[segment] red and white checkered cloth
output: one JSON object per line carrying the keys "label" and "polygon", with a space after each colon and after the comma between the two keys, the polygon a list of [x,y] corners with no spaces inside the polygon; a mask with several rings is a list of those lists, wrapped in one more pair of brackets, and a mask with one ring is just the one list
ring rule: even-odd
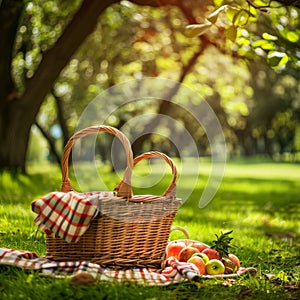
{"label": "red and white checkered cloth", "polygon": [[[73,242],[77,242],[89,227],[91,220],[97,216],[101,202],[107,199],[111,200],[119,198],[112,192],[107,191],[101,192],[92,192],[80,193],[72,191],[73,192],[52,192],[32,202],[32,211],[38,214],[34,221],[38,227],[48,235],[57,236],[70,243]],[[161,196],[145,195],[135,195],[131,198],[135,201],[147,200],[161,198]]]}
{"label": "red and white checkered cloth", "polygon": [[82,272],[87,272],[92,275],[94,279],[98,281],[103,280],[107,280],[120,282],[128,280],[149,285],[164,286],[174,283],[179,283],[185,281],[197,281],[202,278],[206,278],[208,279],[217,277],[228,278],[239,276],[245,273],[249,273],[254,277],[258,271],[254,268],[240,268],[238,272],[234,274],[210,275],[199,275],[198,270],[194,264],[181,262],[172,257],[167,260],[165,269],[161,270],[158,270],[146,268],[135,268],[124,270],[116,270],[108,268],[104,268],[99,265],[83,261],[73,262],[61,262],[51,261],[45,258],[39,256],[32,252],[26,251],[9,249],[5,248],[0,248],[0,265],[6,265],[15,266],[24,269],[31,269],[40,271],[40,275],[44,276],[61,278],[74,276]]}
{"label": "red and white checkered cloth", "polygon": [[53,192],[32,202],[32,211],[38,214],[35,220],[34,220],[38,227],[48,235],[57,235],[68,242],[74,242],[78,241],[88,228],[92,219],[98,214],[97,205],[93,205],[93,202],[113,195],[111,192],[101,192],[79,193],[73,191],[68,193],[60,192]]}

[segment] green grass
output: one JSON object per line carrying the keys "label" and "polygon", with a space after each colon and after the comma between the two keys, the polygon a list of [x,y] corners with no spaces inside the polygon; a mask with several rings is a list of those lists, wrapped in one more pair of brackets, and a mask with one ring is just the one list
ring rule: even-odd
{"label": "green grass", "polygon": [[[44,278],[32,271],[26,271],[11,267],[0,266],[0,299],[7,299],[273,299],[299,299],[300,263],[299,247],[300,225],[300,164],[259,161],[240,161],[227,163],[225,175],[218,191],[213,200],[204,208],[198,208],[199,199],[207,181],[210,165],[204,161],[201,167],[201,173],[195,190],[178,211],[174,224],[186,228],[191,238],[209,243],[214,239],[214,234],[233,229],[233,243],[236,247],[233,251],[241,260],[243,266],[255,267],[258,271],[257,277],[246,275],[231,281],[222,279],[216,280],[204,280],[199,284],[187,282],[166,287],[148,287],[131,283],[120,283],[100,282],[91,286],[72,286],[68,278],[62,279]],[[60,172],[58,168],[42,165],[30,167],[28,176],[3,173],[0,176],[0,247],[4,247],[34,251],[41,255],[46,254],[44,235],[36,232],[36,227],[33,221],[35,214],[31,212],[30,202],[40,196],[60,188]],[[159,176],[162,171],[161,165],[155,163],[152,167],[153,176],[136,178],[134,182],[140,187],[135,189],[135,193],[146,193],[159,194],[163,192],[170,179],[170,174],[161,180]],[[192,162],[186,174],[181,174],[178,183],[178,194],[188,192],[189,186],[195,179]],[[91,179],[87,166],[83,166],[80,186],[84,190],[88,188],[97,189],[99,178]],[[119,182],[119,177],[109,172],[107,167],[103,166],[100,169],[106,185],[111,189]],[[152,190],[141,189],[143,182],[158,182]],[[136,174],[147,176],[145,164],[136,170]],[[172,232],[171,239],[182,238],[182,232]],[[78,190],[79,183],[71,176],[74,187]],[[266,274],[275,274],[275,278],[271,280],[267,278]]]}

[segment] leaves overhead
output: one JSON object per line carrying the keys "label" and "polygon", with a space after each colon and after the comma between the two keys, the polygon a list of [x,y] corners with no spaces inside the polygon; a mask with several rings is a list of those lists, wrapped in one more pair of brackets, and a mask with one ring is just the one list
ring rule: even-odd
{"label": "leaves overhead", "polygon": [[[209,40],[215,44],[220,45],[220,41],[223,40],[223,46],[224,51],[228,51],[230,46],[235,50],[237,45],[239,47],[238,54],[249,56],[258,55],[265,58],[267,62],[273,69],[281,70],[285,68],[287,63],[293,63],[294,67],[299,67],[299,54],[299,50],[287,51],[286,44],[294,44],[298,43],[300,39],[299,12],[295,7],[297,6],[295,1],[282,1],[284,7],[276,5],[271,1],[245,1],[245,3],[233,2],[224,5],[225,1],[215,1],[217,8],[208,14],[205,18],[201,17],[202,23],[192,24],[187,25],[185,31],[186,37],[199,37],[206,34]],[[264,18],[273,24],[273,28],[268,32],[262,32],[261,38],[252,32],[250,33],[249,28],[254,28],[258,23],[260,18]],[[248,32],[247,39],[250,43],[250,47],[240,46],[241,41],[245,39],[242,32]],[[231,42],[231,46],[226,42],[227,41]],[[285,53],[285,55],[277,54],[279,53]],[[219,36],[215,34],[219,31]]]}
{"label": "leaves overhead", "polygon": [[[227,5],[223,5],[217,9],[207,16],[205,23],[201,24],[194,24],[186,26],[186,35],[189,37],[199,36],[203,34],[214,24],[218,29],[222,28],[229,32],[228,37],[233,41],[235,40],[236,36],[237,29],[238,27],[246,25],[249,19],[252,14],[250,10],[251,9],[247,10],[243,8]],[[193,27],[193,31],[189,30]]]}

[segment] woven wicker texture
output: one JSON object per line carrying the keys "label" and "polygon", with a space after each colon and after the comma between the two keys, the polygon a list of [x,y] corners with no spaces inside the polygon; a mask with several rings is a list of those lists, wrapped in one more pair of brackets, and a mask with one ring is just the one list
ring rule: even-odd
{"label": "woven wicker texture", "polygon": [[[101,198],[98,203],[99,214],[91,222],[88,229],[77,243],[69,243],[56,236],[47,236],[46,242],[47,250],[46,257],[59,261],[87,261],[116,268],[137,267],[160,267],[163,260],[172,222],[181,203],[180,199],[176,198],[176,189],[177,171],[174,162],[165,154],[154,151],[143,154],[133,159],[130,143],[123,133],[110,126],[94,126],[79,131],[70,139],[65,148],[62,161],[62,184],[61,191],[66,192],[73,191],[68,176],[68,161],[71,148],[76,139],[95,132],[108,132],[119,138],[126,152],[127,166],[122,180],[111,195],[111,197]],[[172,181],[162,196],[148,195],[132,195],[131,179],[132,168],[143,159],[160,158],[165,160],[172,169]],[[82,193],[87,195],[90,193]]]}

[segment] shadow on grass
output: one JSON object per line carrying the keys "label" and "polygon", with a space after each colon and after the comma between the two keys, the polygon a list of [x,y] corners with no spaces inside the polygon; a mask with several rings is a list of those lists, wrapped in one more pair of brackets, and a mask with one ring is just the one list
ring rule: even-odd
{"label": "shadow on grass", "polygon": [[1,188],[0,203],[1,205],[14,203],[19,204],[28,202],[34,200],[37,196],[45,194],[52,191],[59,190],[61,182],[61,177],[60,173],[54,175],[53,172],[45,173],[34,173],[29,175],[17,174],[13,174],[6,172],[2,172],[0,175],[0,190]]}
{"label": "shadow on grass", "polygon": [[195,218],[197,218],[197,212],[201,210],[216,210],[216,212],[221,210],[225,214],[229,214],[233,212],[241,213],[245,213],[249,211],[253,214],[258,213],[267,213],[271,215],[279,214],[284,218],[290,219],[299,216],[300,202],[300,197],[299,193],[300,187],[300,182],[289,180],[273,180],[246,178],[234,178],[225,178],[214,199],[203,209],[199,208],[198,203],[201,195],[203,191],[203,187],[198,187],[184,204],[181,209],[192,209],[195,213]]}
{"label": "shadow on grass", "polygon": [[[258,258],[261,248],[268,249],[269,245],[277,242],[282,243],[287,247],[291,247],[295,253],[297,243],[299,246],[299,231],[300,225],[299,221],[300,207],[299,195],[300,183],[292,180],[273,180],[246,178],[231,177],[224,179],[220,188],[214,199],[204,208],[199,208],[198,203],[204,187],[199,187],[191,196],[180,208],[175,219],[175,223],[192,228],[198,227],[200,237],[209,238],[210,234],[217,233],[217,231],[227,229],[233,229],[238,239],[242,245],[244,239],[242,235],[246,235],[247,250],[244,255],[254,258]],[[201,240],[209,244],[212,240]]]}

